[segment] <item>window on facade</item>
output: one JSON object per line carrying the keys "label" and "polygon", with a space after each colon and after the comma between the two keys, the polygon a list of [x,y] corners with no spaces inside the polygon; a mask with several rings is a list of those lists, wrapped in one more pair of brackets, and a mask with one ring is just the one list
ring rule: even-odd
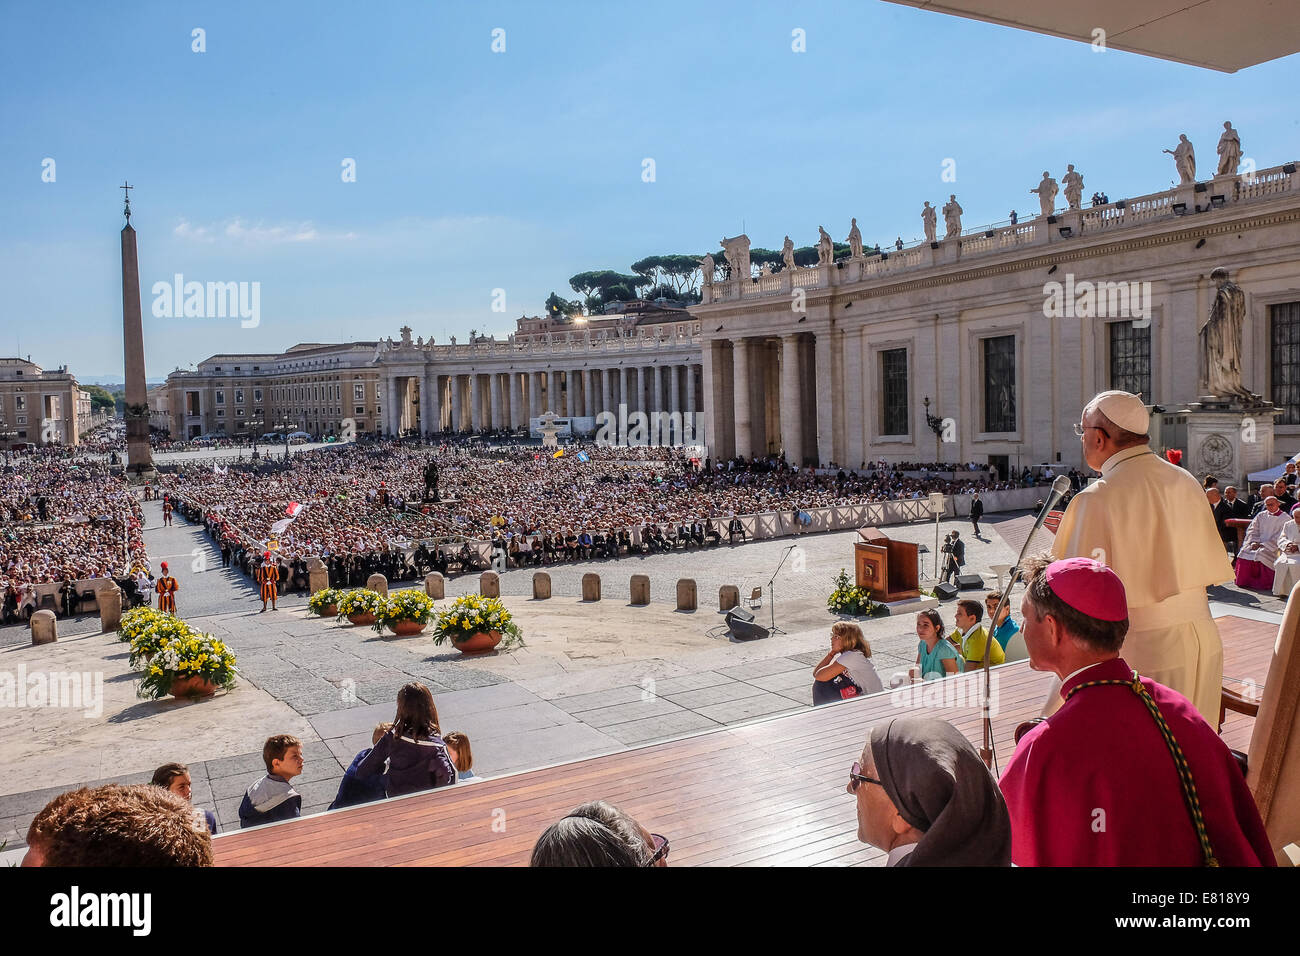
{"label": "window on facade", "polygon": [[1015,335],[1008,335],[983,339],[984,414],[986,432],[1012,432],[1016,430]]}
{"label": "window on facade", "polygon": [[235,391],[235,403],[238,405],[242,405],[244,402],[244,392],[241,388]]}
{"label": "window on facade", "polygon": [[225,411],[222,407],[222,409],[217,409],[216,414],[217,417],[225,417]]}
{"label": "window on facade", "polygon": [[254,389],[254,401],[258,403],[263,401],[263,389]]}
{"label": "window on facade", "polygon": [[1132,322],[1109,323],[1110,349],[1110,388],[1141,395],[1149,401],[1151,397],[1151,345],[1150,326],[1135,328]]}
{"label": "window on facade", "polygon": [[16,410],[25,410],[26,406],[26,398],[20,395],[15,397],[15,406]]}
{"label": "window on facade", "polygon": [[225,401],[224,396],[224,391],[218,390],[216,393],[216,404],[223,405]]}
{"label": "window on facade", "polygon": [[354,401],[364,401],[365,397],[364,384],[358,383],[354,385]]}
{"label": "window on facade", "polygon": [[354,415],[364,415],[364,406],[355,406]]}
{"label": "window on facade", "polygon": [[1277,304],[1270,306],[1270,321],[1271,397],[1275,405],[1284,411],[1276,420],[1279,425],[1300,424],[1300,302]]}
{"label": "window on facade", "polygon": [[882,394],[882,412],[881,433],[885,435],[905,435],[909,433],[909,406],[907,363],[907,350],[903,348],[882,351],[880,355]]}

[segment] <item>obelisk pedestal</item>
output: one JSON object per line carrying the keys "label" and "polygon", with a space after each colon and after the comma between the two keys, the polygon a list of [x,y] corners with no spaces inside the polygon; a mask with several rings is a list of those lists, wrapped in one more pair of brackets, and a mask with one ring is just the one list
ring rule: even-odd
{"label": "obelisk pedestal", "polygon": [[156,479],[150,448],[149,415],[145,369],[140,289],[135,229],[129,223],[129,199],[126,208],[127,222],[121,233],[123,300],[124,364],[125,380],[124,413],[127,435],[127,453],[126,476],[130,483]]}

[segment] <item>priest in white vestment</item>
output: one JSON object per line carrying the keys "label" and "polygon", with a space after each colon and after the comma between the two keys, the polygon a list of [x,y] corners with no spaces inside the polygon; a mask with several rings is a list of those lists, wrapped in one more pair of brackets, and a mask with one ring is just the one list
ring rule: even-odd
{"label": "priest in white vestment", "polygon": [[[1149,414],[1140,397],[1120,390],[1099,393],[1085,408],[1075,432],[1080,435],[1085,461],[1102,477],[1073,497],[1060,522],[1053,547],[1054,558],[1089,557],[1112,568],[1124,584],[1129,609],[1130,629],[1125,641],[1124,658],[1140,673],[1187,696],[1211,726],[1217,726],[1222,680],[1222,644],[1209,608],[1205,587],[1232,581],[1233,570],[1200,484],[1193,475],[1156,455],[1149,446]],[[1061,703],[1057,680],[1044,709],[1051,714]]]}
{"label": "priest in white vestment", "polygon": [[1300,503],[1292,507],[1292,519],[1281,530],[1277,541],[1279,552],[1274,564],[1273,594],[1286,600],[1296,583],[1300,582]]}
{"label": "priest in white vestment", "polygon": [[1239,587],[1264,591],[1271,590],[1274,584],[1274,564],[1279,554],[1278,538],[1284,528],[1292,523],[1289,517],[1281,508],[1277,497],[1270,496],[1265,499],[1265,508],[1252,519],[1247,529],[1237,556],[1235,582]]}

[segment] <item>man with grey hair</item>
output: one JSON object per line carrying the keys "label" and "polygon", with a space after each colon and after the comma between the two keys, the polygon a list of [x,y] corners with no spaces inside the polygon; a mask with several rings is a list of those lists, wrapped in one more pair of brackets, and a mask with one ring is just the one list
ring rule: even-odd
{"label": "man with grey hair", "polygon": [[[1212,726],[1217,725],[1222,679],[1222,644],[1208,605],[1205,587],[1233,580],[1233,570],[1200,483],[1191,473],[1156,456],[1149,444],[1149,413],[1139,396],[1119,390],[1099,393],[1085,406],[1075,432],[1080,437],[1084,461],[1102,477],[1075,495],[1060,522],[1053,547],[1055,558],[1086,557],[1110,566],[1125,585],[1131,629],[1125,647],[1125,658],[1141,673],[1185,695]],[[1052,687],[1044,712],[1051,713],[1060,705],[1059,686]]]}

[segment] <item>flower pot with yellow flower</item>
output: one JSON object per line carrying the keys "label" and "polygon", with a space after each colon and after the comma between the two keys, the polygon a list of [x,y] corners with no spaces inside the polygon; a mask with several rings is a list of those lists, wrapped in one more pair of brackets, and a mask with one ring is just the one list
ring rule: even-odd
{"label": "flower pot with yellow flower", "polygon": [[461,654],[481,653],[493,650],[499,645],[508,650],[523,646],[522,632],[500,599],[471,594],[455,599],[449,608],[438,613],[434,634],[434,643],[439,645],[449,641]]}
{"label": "flower pot with yellow flower", "polygon": [[191,630],[191,634],[175,637],[166,641],[145,670],[137,695],[146,699],[158,699],[164,696],[202,698],[211,697],[219,688],[228,690],[234,686],[236,671],[236,658],[226,645],[212,635]]}
{"label": "flower pot with yellow flower", "polygon": [[338,615],[338,602],[343,592],[337,589],[327,587],[316,592],[309,597],[308,604],[309,612],[322,617],[334,617]]}
{"label": "flower pot with yellow flower", "polygon": [[340,619],[345,618],[354,625],[373,625],[385,604],[384,596],[374,591],[361,588],[345,591],[338,600],[338,615]]}
{"label": "flower pot with yellow flower", "polygon": [[373,630],[382,634],[387,627],[399,637],[413,636],[422,632],[435,613],[434,603],[423,590],[403,589],[391,593],[378,615]]}

